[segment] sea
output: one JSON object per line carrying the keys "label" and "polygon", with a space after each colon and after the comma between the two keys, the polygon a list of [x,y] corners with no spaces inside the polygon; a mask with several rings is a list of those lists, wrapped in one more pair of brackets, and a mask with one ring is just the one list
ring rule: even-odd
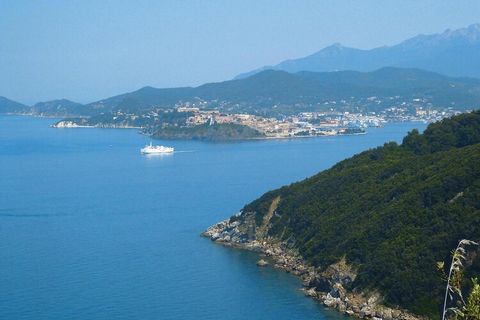
{"label": "sea", "polygon": [[0,116],[0,319],[100,319],[343,319],[347,318],[303,295],[299,278],[271,267],[260,268],[255,265],[259,257],[254,253],[224,247],[201,237],[200,233],[211,225],[236,213],[246,204],[272,189],[298,181],[330,167],[339,161],[367,149],[392,141],[400,142],[406,133],[415,128],[422,130],[427,126],[422,123],[390,123],[381,128],[369,128],[367,134],[361,135],[218,143],[195,141],[154,141],[154,143],[175,147],[176,153],[168,155],[146,156],[140,154],[140,149],[151,140],[134,129],[106,129],[92,128],[58,129],[49,126],[57,120],[22,116]]}

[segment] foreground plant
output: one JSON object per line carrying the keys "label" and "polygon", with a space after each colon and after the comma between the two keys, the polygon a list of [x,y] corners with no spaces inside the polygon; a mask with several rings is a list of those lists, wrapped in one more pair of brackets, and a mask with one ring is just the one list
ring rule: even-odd
{"label": "foreground plant", "polygon": [[[472,279],[473,286],[466,303],[462,293],[462,283],[465,265],[467,258],[467,246],[478,246],[478,243],[467,239],[461,240],[452,254],[452,260],[448,274],[443,307],[442,320],[447,319],[447,315],[451,314],[453,319],[472,320],[480,320],[480,285],[477,279]],[[444,269],[444,263],[438,263],[438,268],[442,270]],[[456,303],[459,306],[447,307],[449,303]]]}

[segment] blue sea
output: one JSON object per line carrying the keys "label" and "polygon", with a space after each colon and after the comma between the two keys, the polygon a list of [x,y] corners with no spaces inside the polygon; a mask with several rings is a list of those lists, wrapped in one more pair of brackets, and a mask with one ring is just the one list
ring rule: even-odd
{"label": "blue sea", "polygon": [[223,247],[199,236],[207,227],[236,213],[247,203],[269,190],[307,177],[349,156],[388,141],[400,141],[410,129],[426,127],[421,123],[399,123],[369,130],[367,135],[223,143],[212,143],[193,141],[161,141],[157,143],[175,147],[177,153],[161,156],[141,156],[138,150],[150,140],[133,129],[56,129],[49,127],[54,119],[13,116],[0,116],[0,319],[275,319],[340,319],[344,317],[303,296],[300,282],[296,277],[271,267],[259,268],[255,265],[257,254]]}

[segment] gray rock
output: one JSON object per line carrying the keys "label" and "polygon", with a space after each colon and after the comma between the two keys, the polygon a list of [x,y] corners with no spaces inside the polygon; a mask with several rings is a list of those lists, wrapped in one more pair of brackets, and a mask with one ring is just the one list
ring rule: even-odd
{"label": "gray rock", "polygon": [[392,320],[393,316],[392,315],[392,310],[388,308],[384,310],[383,314],[383,318],[386,320]]}
{"label": "gray rock", "polygon": [[314,288],[309,288],[311,289],[308,289],[304,291],[306,296],[313,297],[317,297],[317,293]]}
{"label": "gray rock", "polygon": [[259,260],[258,260],[256,264],[257,264],[257,266],[261,267],[265,267],[269,265],[269,264],[266,260],[262,259],[261,259]]}
{"label": "gray rock", "polygon": [[401,311],[399,310],[392,310],[392,318],[398,319],[400,317],[401,313]]}

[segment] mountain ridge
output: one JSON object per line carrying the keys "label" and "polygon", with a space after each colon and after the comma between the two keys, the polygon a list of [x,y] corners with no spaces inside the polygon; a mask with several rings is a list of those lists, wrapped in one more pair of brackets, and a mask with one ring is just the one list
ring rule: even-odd
{"label": "mountain ridge", "polygon": [[63,98],[62,99],[58,99],[35,103],[31,108],[33,114],[45,115],[49,115],[54,114],[60,116],[80,116],[84,114],[86,109],[85,105]]}
{"label": "mountain ridge", "polygon": [[274,65],[261,67],[238,75],[233,79],[241,79],[267,69],[283,70],[288,72],[309,71],[333,71],[346,70],[369,71],[387,66],[411,68],[418,68],[437,72],[451,76],[461,76],[480,77],[480,63],[477,59],[480,55],[480,22],[466,27],[454,30],[448,29],[441,33],[427,35],[421,34],[405,40],[395,45],[378,47],[371,49],[359,49],[343,46],[339,42],[326,47],[312,54],[299,58],[286,60]]}
{"label": "mountain ridge", "polygon": [[[480,79],[465,77],[449,77],[435,72],[414,68],[384,67],[368,72],[346,70],[331,72],[321,72],[303,71],[292,73],[280,70],[265,70],[247,78],[206,84],[195,87],[157,88],[147,86],[131,92],[121,94],[84,105],[65,99],[54,100],[38,103],[30,107],[17,103],[10,102],[9,107],[0,105],[0,113],[9,113],[13,112],[57,116],[86,116],[118,111],[136,114],[148,112],[157,109],[172,109],[181,104],[202,104],[203,108],[215,109],[231,113],[247,113],[274,116],[292,114],[305,111],[324,111],[330,101],[348,100],[351,105],[361,106],[360,112],[369,111],[380,111],[384,108],[393,107],[415,100],[420,100],[434,107],[446,108],[451,107],[461,110],[471,110],[477,108],[480,102]],[[382,105],[365,101],[372,97],[383,99]],[[338,111],[342,111],[341,106],[337,105]]]}
{"label": "mountain ridge", "polygon": [[[195,99],[225,101],[236,103],[256,104],[264,108],[280,104],[316,103],[331,99],[344,99],[354,96],[362,97],[406,94],[410,97],[431,97],[435,103],[447,106],[454,102],[448,96],[463,100],[468,104],[473,104],[480,100],[480,80],[466,77],[457,78],[445,76],[434,72],[411,68],[386,67],[370,72],[351,71],[323,72],[306,72],[291,73],[280,70],[266,70],[246,78],[206,84],[196,87],[187,87],[158,89],[150,87],[145,87],[133,92],[112,97],[88,104],[95,108],[103,107],[114,108],[127,103],[129,98],[131,106],[136,104],[141,108],[150,108],[154,106],[172,107],[176,103]],[[385,78],[390,79],[391,88],[386,88],[383,84]],[[339,84],[338,79],[343,79]]]}
{"label": "mountain ridge", "polygon": [[7,98],[2,96],[0,96],[0,113],[21,113],[26,111],[29,107],[26,105],[16,101]]}

